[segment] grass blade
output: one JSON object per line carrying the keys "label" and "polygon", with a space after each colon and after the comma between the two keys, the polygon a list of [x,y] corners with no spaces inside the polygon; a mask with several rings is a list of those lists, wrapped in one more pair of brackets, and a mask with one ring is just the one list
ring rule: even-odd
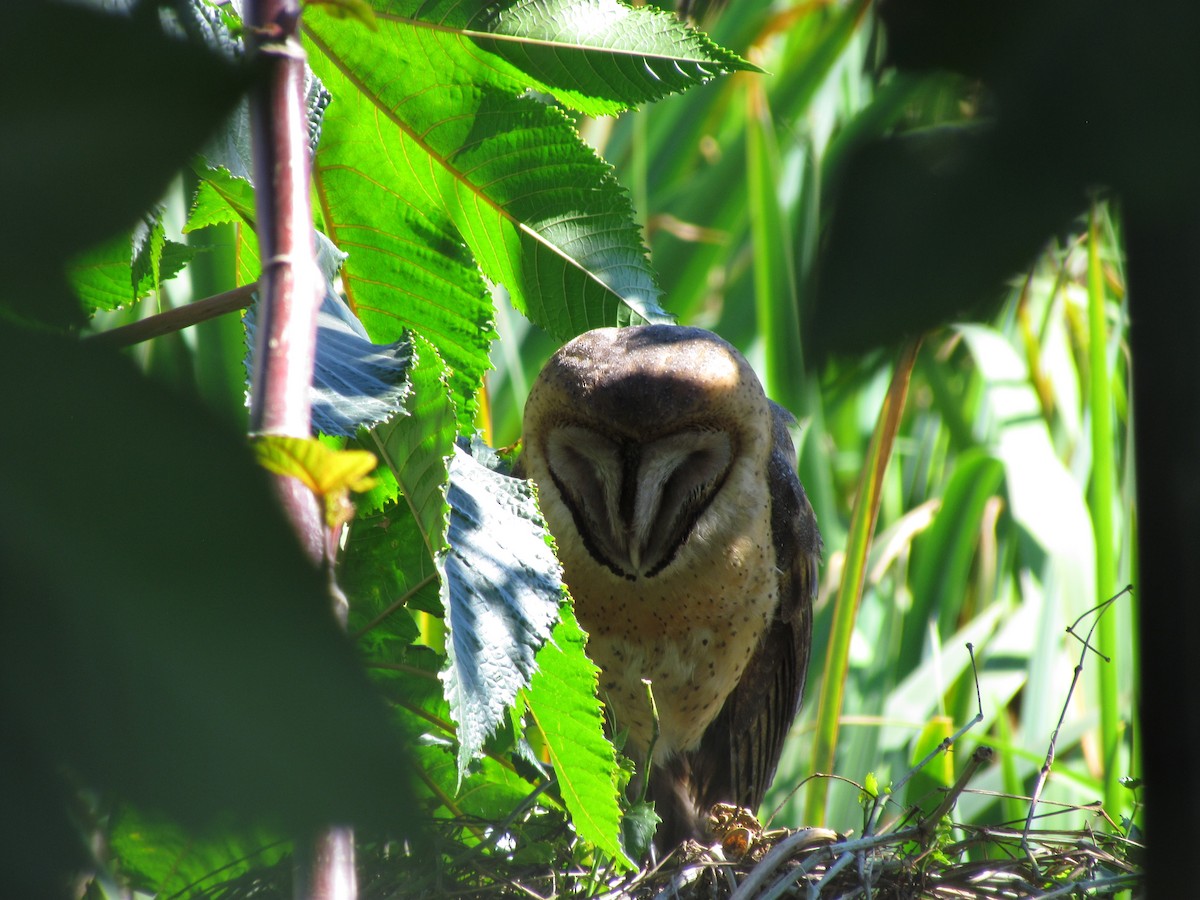
{"label": "grass blade", "polygon": [[[921,341],[916,339],[907,343],[902,350],[872,436],[852,516],[846,548],[846,561],[833,615],[833,621],[819,700],[812,758],[814,771],[827,773],[833,771],[846,677],[849,666],[850,643],[864,583],[868,550],[879,512],[883,481],[907,396],[908,387]],[[805,810],[806,821],[813,823],[825,822],[828,780],[815,777],[809,784]]]}
{"label": "grass blade", "polygon": [[[1115,470],[1111,383],[1107,361],[1107,338],[1104,278],[1100,257],[1099,211],[1093,206],[1089,225],[1087,279],[1092,460],[1090,503],[1095,545],[1095,586],[1097,603],[1112,596],[1116,588],[1116,565],[1113,522]],[[1117,616],[1100,617],[1097,632],[1097,648],[1108,660],[1097,666],[1101,711],[1101,746],[1103,751],[1104,803],[1108,810],[1120,810],[1123,805],[1123,790],[1118,781],[1121,771],[1117,763],[1121,725],[1119,706],[1117,666],[1112,662],[1117,646]]]}

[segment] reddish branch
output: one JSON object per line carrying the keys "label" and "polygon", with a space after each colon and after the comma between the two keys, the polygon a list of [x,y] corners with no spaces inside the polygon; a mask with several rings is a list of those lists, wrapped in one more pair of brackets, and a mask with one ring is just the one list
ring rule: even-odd
{"label": "reddish branch", "polygon": [[[247,25],[252,45],[264,62],[269,74],[256,85],[250,104],[256,198],[257,233],[262,261],[254,370],[251,385],[250,429],[254,433],[306,437],[311,435],[310,387],[315,353],[317,312],[323,293],[322,278],[317,265],[309,194],[310,174],[304,94],[305,59],[298,35],[300,8],[296,0],[252,0],[247,5]],[[284,507],[311,558],[318,563],[325,561],[328,543],[316,499],[296,479],[277,477],[277,484]]]}
{"label": "reddish branch", "polygon": [[[317,266],[309,193],[311,162],[309,158],[305,106],[305,56],[299,40],[300,7],[297,0],[250,0],[246,6],[248,30],[252,46],[269,71],[252,93],[250,108],[256,195],[257,234],[262,258],[255,363],[251,386],[250,428],[254,433],[306,437],[311,433],[310,387],[315,355],[317,313],[323,294],[322,277]],[[332,827],[308,839],[296,841],[295,897],[350,900],[356,896],[353,835],[348,828]],[[276,475],[276,484],[283,506],[314,563],[331,563],[334,547],[330,532],[324,526],[316,498],[296,479]]]}

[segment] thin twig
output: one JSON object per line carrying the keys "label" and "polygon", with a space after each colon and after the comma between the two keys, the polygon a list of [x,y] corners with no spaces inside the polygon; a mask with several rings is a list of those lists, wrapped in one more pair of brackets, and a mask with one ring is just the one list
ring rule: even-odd
{"label": "thin twig", "polygon": [[[1028,843],[1028,834],[1032,826],[1040,796],[1050,773],[1055,757],[1057,740],[1066,717],[1073,694],[1081,676],[1088,651],[1091,650],[1107,662],[1108,658],[1091,646],[1091,639],[1100,619],[1116,600],[1132,590],[1132,585],[1127,585],[1124,589],[1079,616],[1065,631],[1082,642],[1079,661],[1075,667],[1070,686],[1063,704],[1057,724],[1051,736],[1043,764],[1039,771],[1031,799],[1021,842],[1022,848],[1036,872],[1037,866]],[[1082,620],[1096,614],[1084,638],[1080,638],[1074,630]]]}
{"label": "thin twig", "polygon": [[89,344],[117,347],[126,347],[187,328],[208,320],[249,307],[258,288],[258,283],[254,282],[241,287],[150,316],[133,323],[87,336],[83,340]]}
{"label": "thin twig", "polygon": [[977,714],[952,735],[947,737],[894,785],[889,791],[883,792],[876,797],[864,833],[868,835],[873,834],[878,826],[885,804],[894,796],[919,772],[925,768],[937,755],[950,749],[965,733],[983,720],[982,700],[973,644],[969,642],[966,645],[970,658],[977,699]]}
{"label": "thin twig", "polygon": [[[749,900],[763,887],[772,873],[798,850],[818,841],[828,840],[835,833],[823,828],[807,828],[796,832],[778,843],[754,868],[730,900]],[[916,836],[916,828],[883,836],[873,836],[844,841],[819,851],[810,862],[815,866],[817,861],[837,853],[852,853],[868,847],[872,848],[895,842],[899,839]]]}
{"label": "thin twig", "polygon": [[916,825],[923,835],[921,843],[926,847],[936,831],[936,826],[951,810],[971,779],[979,768],[993,759],[995,751],[989,746],[981,745],[973,751],[959,777],[936,808],[927,816],[922,818]]}
{"label": "thin twig", "polygon": [[419,581],[364,626],[350,635],[352,639],[357,640],[361,638],[402,607],[406,606],[408,600],[424,587],[435,581],[438,577],[436,573],[431,573]]}

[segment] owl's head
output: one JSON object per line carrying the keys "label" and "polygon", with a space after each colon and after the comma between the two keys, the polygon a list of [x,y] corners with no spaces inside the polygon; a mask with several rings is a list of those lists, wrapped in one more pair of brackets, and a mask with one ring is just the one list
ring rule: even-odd
{"label": "owl's head", "polygon": [[589,331],[563,346],[546,364],[531,390],[525,409],[523,469],[539,486],[550,529],[562,545],[573,528],[592,557],[615,574],[628,579],[653,578],[670,565],[739,466],[764,473],[772,442],[772,411],[757,377],[744,357],[729,343],[703,329],[663,325]]}

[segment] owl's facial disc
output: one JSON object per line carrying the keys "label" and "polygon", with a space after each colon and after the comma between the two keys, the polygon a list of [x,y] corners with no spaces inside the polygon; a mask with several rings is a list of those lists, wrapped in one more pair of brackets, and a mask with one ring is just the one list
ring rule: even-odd
{"label": "owl's facial disc", "polygon": [[720,489],[732,463],[733,448],[730,436],[725,431],[694,429],[681,431],[643,444],[632,441],[615,442],[584,426],[569,425],[556,428],[548,436],[546,451],[548,467],[583,540],[594,557],[618,575],[631,579],[656,576],[672,561],[691,533],[693,526]]}

